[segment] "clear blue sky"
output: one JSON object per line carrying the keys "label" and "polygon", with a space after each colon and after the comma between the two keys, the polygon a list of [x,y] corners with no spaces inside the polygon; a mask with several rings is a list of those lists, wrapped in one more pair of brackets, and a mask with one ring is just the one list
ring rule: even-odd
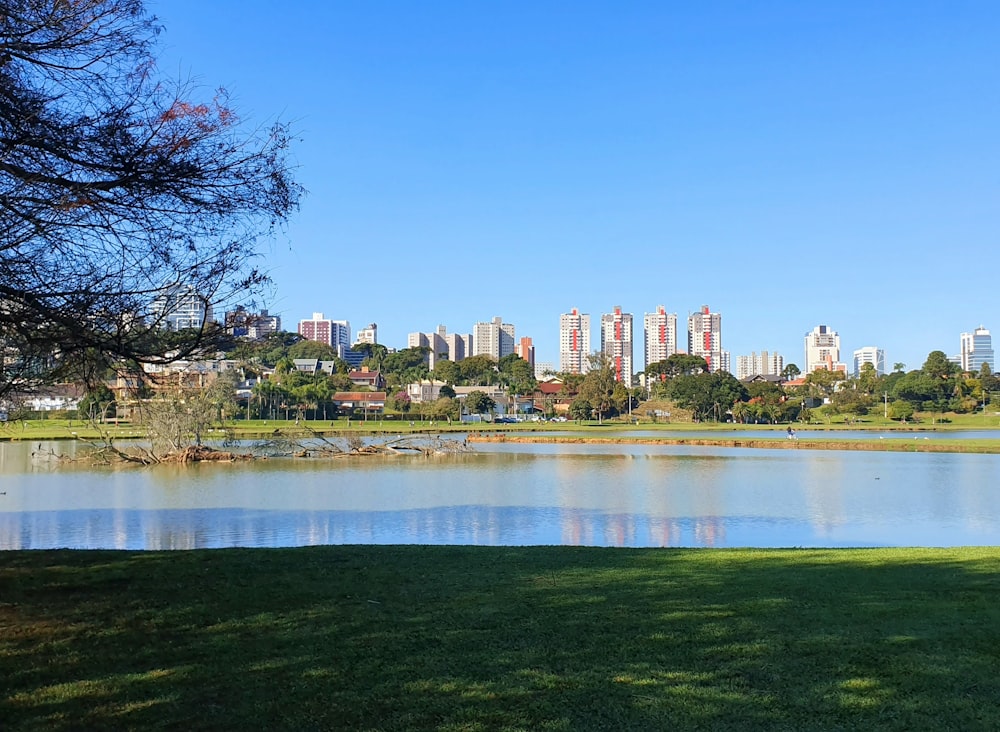
{"label": "clear blue sky", "polygon": [[641,317],[661,303],[678,314],[683,338],[686,315],[704,304],[723,314],[723,347],[736,356],[767,348],[803,366],[803,334],[822,323],[840,332],[843,361],[862,345],[884,347],[887,362],[918,368],[930,350],[958,353],[960,333],[984,324],[1000,340],[997,287],[1000,282],[1000,4],[993,2],[522,2],[272,2],[261,0],[155,0],[149,6],[165,26],[161,71],[230,89],[244,118],[291,121],[302,139],[293,152],[307,196],[284,235],[266,247],[276,290],[268,304],[290,330],[316,310],[359,327],[377,321],[381,343],[404,348],[407,333],[446,325],[450,332],[470,332],[474,323],[498,315],[535,341],[538,360],[558,362],[558,316],[574,306],[598,318],[619,304],[636,316],[636,368],[642,368]]}

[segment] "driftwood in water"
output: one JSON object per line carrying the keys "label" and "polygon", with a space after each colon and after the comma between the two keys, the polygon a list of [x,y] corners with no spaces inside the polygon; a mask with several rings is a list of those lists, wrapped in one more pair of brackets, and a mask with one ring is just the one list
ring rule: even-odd
{"label": "driftwood in water", "polygon": [[395,455],[407,454],[427,456],[458,453],[472,451],[465,440],[447,439],[441,436],[433,436],[421,434],[392,436],[387,438],[374,438],[366,440],[356,436],[341,438],[327,438],[310,430],[294,433],[276,431],[273,436],[256,447],[255,452],[271,456],[288,456],[304,458],[340,458],[356,456]]}
{"label": "driftwood in water", "polygon": [[[389,436],[364,439],[358,436],[328,438],[307,429],[288,432],[277,430],[266,440],[259,442],[240,452],[197,445],[192,445],[165,453],[159,453],[144,445],[116,446],[110,436],[98,443],[92,443],[93,448],[84,459],[90,462],[103,464],[124,463],[147,465],[164,463],[231,462],[273,457],[319,458],[339,458],[387,455],[417,455],[430,456],[463,453],[473,451],[466,441],[423,434]],[[67,458],[51,453],[43,457],[53,460]]]}

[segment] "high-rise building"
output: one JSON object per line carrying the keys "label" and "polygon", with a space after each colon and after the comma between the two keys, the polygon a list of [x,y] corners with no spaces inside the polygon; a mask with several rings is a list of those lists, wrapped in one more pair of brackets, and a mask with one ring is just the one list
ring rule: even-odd
{"label": "high-rise building", "polygon": [[665,360],[670,356],[677,353],[677,315],[666,312],[664,306],[659,305],[653,313],[644,313],[644,368],[648,368],[652,364]]}
{"label": "high-rise building", "polygon": [[981,326],[970,333],[962,333],[960,337],[961,346],[960,357],[960,365],[963,371],[976,373],[980,371],[984,363],[988,365],[990,372],[994,373],[994,351],[993,353],[990,331]]}
{"label": "high-rise building", "polygon": [[574,307],[570,312],[560,316],[560,334],[559,338],[560,346],[560,372],[583,374],[588,370],[590,350],[590,319],[589,314],[582,314]]}
{"label": "high-rise building", "polygon": [[818,369],[825,369],[833,371],[842,371],[846,373],[846,365],[840,362],[840,339],[837,333],[825,325],[819,325],[805,335],[805,366],[804,373],[808,374]]}
{"label": "high-rise building", "polygon": [[875,370],[877,376],[885,375],[885,355],[883,350],[873,346],[867,346],[853,351],[853,375],[856,377],[860,375],[862,366],[867,363],[872,364]]}
{"label": "high-rise building", "polygon": [[708,306],[702,306],[701,310],[688,315],[688,354],[704,358],[708,365],[710,372],[730,371],[730,353],[722,349],[721,336],[721,313],[711,313]]}
{"label": "high-rise building", "polygon": [[515,352],[515,328],[513,324],[503,323],[502,318],[498,316],[487,322],[479,322],[475,324],[472,336],[472,355],[489,355],[498,360],[503,357]]}
{"label": "high-rise building", "polygon": [[363,343],[368,344],[377,344],[377,324],[371,323],[364,328],[358,331],[355,344],[359,344]]}
{"label": "high-rise building", "polygon": [[265,308],[258,313],[249,312],[244,306],[239,306],[234,310],[225,312],[224,329],[233,336],[248,338],[254,340],[263,339],[268,335],[281,330],[281,320],[280,316],[269,314]]}
{"label": "high-rise building", "polygon": [[168,292],[156,298],[151,305],[151,314],[154,321],[161,327],[167,330],[203,329],[213,319],[212,304],[191,286],[177,286]]}
{"label": "high-rise building", "polygon": [[534,369],[535,357],[535,351],[531,337],[521,337],[516,348],[516,352],[518,356],[529,363]]}
{"label": "high-rise building", "polygon": [[610,360],[615,373],[615,379],[631,388],[633,375],[633,316],[628,313],[623,313],[620,306],[615,306],[612,313],[602,314],[601,319],[601,352]]}
{"label": "high-rise building", "polygon": [[779,376],[784,368],[783,357],[778,353],[770,353],[766,350],[759,353],[753,352],[748,356],[737,356],[736,375],[737,379],[743,380],[755,376]]}
{"label": "high-rise building", "polygon": [[449,334],[445,325],[439,325],[435,332],[421,333],[409,333],[408,338],[408,347],[427,347],[428,351],[425,361],[430,369],[434,369],[437,361],[442,359],[457,362],[469,356],[471,335]]}
{"label": "high-rise building", "polygon": [[324,343],[333,347],[338,356],[342,357],[345,352],[350,349],[350,337],[351,329],[348,321],[327,319],[322,312],[314,312],[311,319],[300,320],[298,326],[298,332],[303,338]]}

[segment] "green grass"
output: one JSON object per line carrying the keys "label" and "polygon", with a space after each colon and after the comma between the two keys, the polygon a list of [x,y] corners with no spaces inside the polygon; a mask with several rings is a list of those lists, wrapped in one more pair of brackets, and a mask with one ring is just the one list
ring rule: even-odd
{"label": "green grass", "polygon": [[65,729],[636,730],[1000,729],[1000,682],[996,673],[1000,643],[1000,549],[895,550],[637,550],[558,547],[511,548],[346,546],[279,550],[225,550],[178,552],[0,552],[0,725],[5,730]]}
{"label": "green grass", "polygon": [[[307,428],[326,435],[422,433],[511,432],[562,432],[592,434],[612,434],[627,430],[639,429],[652,432],[685,432],[698,433],[729,432],[735,429],[748,432],[781,430],[788,425],[735,425],[731,423],[652,422],[643,421],[636,425],[619,420],[550,423],[546,422],[498,423],[468,423],[421,420],[414,415],[414,420],[391,418],[363,420],[341,418],[326,420],[303,420],[298,424],[293,420],[239,420],[226,422],[225,428],[237,437],[258,438],[269,435],[276,429],[293,433]],[[940,423],[940,415],[920,415],[917,422],[901,423],[883,419],[880,414],[867,415],[862,421],[847,424],[843,415],[828,421],[815,421],[809,425],[793,424],[802,437],[843,430],[878,431],[899,430],[929,433],[954,430],[996,430],[1000,437],[1000,416],[991,413],[987,415],[945,415],[949,422]],[[50,419],[0,424],[0,442],[11,440],[100,439],[102,432],[78,420]],[[117,439],[136,439],[145,436],[142,427],[124,423],[102,427],[105,433]],[[221,426],[216,434],[220,435],[224,432]]]}

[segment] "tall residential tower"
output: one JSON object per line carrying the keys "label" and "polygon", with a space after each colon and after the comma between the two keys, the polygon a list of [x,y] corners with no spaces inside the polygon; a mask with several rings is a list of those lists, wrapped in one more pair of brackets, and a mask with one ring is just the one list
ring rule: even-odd
{"label": "tall residential tower", "polygon": [[623,313],[620,306],[615,306],[612,313],[602,314],[601,319],[601,351],[611,362],[615,375],[615,379],[631,388],[633,373],[633,316],[628,313]]}
{"label": "tall residential tower", "polygon": [[583,374],[588,370],[588,357],[590,353],[590,314],[582,314],[574,307],[570,313],[562,314],[560,320],[559,342],[560,353],[559,372]]}
{"label": "tall residential tower", "polygon": [[670,356],[677,353],[677,315],[666,312],[664,306],[659,305],[653,313],[644,313],[644,368],[648,368],[652,364],[665,360]]}
{"label": "tall residential tower", "polygon": [[707,363],[710,372],[730,371],[730,353],[722,349],[721,338],[721,313],[711,313],[708,306],[703,306],[700,311],[690,314],[688,318],[688,354],[703,357]]}

